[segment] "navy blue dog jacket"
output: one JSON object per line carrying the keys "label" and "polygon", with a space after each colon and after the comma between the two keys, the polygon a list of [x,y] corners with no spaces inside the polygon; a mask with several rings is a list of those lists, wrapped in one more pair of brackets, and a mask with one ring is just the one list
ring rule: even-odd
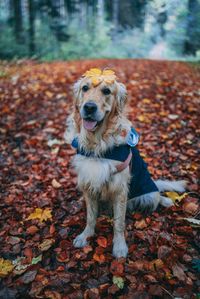
{"label": "navy blue dog jacket", "polygon": [[[99,158],[109,159],[124,162],[127,158],[131,150],[132,154],[132,158],[130,163],[131,179],[129,190],[128,198],[130,199],[139,196],[152,192],[157,192],[158,188],[157,187],[151,178],[150,174],[148,170],[147,165],[144,161],[140,155],[138,149],[134,147],[137,143],[133,145],[133,143],[128,142],[128,144],[124,144],[117,146],[115,146],[104,153]],[[76,149],[78,154],[88,157],[95,157],[93,152],[88,153],[79,147],[78,140],[76,137],[72,142],[72,146]],[[132,127],[131,133],[135,132]],[[130,142],[130,137],[129,140]]]}

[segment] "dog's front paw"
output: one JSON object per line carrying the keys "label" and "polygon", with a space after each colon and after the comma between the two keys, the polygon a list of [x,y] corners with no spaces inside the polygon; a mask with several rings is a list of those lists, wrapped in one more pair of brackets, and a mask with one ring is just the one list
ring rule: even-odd
{"label": "dog's front paw", "polygon": [[82,233],[76,237],[73,242],[74,247],[79,248],[81,248],[87,245],[88,244],[87,241],[87,236],[83,233]]}
{"label": "dog's front paw", "polygon": [[126,243],[125,240],[121,239],[116,239],[113,244],[113,256],[117,258],[124,257],[126,257],[128,253],[128,248]]}

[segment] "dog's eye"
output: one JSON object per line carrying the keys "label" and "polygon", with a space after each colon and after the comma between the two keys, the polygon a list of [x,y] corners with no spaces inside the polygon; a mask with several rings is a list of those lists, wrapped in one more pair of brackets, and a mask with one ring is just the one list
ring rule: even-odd
{"label": "dog's eye", "polygon": [[87,92],[89,89],[88,85],[84,85],[82,88],[83,92]]}
{"label": "dog's eye", "polygon": [[102,93],[105,95],[109,95],[111,92],[109,88],[104,88],[103,90],[102,88]]}

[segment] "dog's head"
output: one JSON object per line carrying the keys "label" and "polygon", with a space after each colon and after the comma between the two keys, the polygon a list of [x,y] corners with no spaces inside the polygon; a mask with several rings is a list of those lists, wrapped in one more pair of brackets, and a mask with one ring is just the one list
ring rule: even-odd
{"label": "dog's head", "polygon": [[102,71],[99,69],[95,69],[93,68],[88,71],[76,82],[74,86],[75,108],[78,115],[77,119],[79,119],[79,127],[83,126],[85,130],[92,132],[97,130],[107,121],[111,118],[121,113],[124,107],[126,100],[127,96],[127,92],[125,86],[121,83],[118,82],[114,71],[110,70],[106,70]]}

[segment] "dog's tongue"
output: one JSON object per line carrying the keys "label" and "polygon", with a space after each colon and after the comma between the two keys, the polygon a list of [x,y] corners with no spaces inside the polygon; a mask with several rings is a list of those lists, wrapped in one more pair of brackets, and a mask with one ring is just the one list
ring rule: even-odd
{"label": "dog's tongue", "polygon": [[83,120],[83,125],[86,130],[92,131],[95,127],[97,123],[97,121],[93,121]]}

